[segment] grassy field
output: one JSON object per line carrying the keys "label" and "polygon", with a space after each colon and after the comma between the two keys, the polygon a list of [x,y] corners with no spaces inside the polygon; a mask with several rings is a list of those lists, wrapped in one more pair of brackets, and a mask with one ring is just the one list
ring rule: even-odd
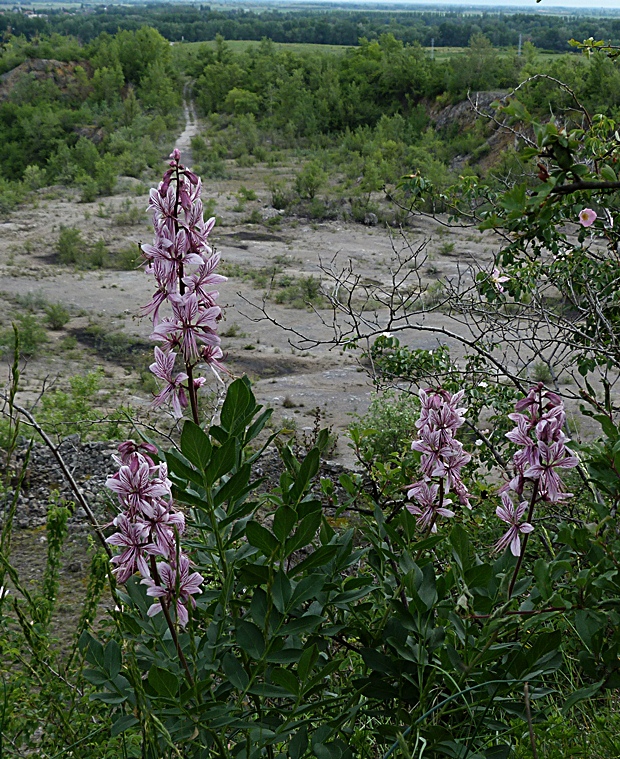
{"label": "grassy field", "polygon": [[[348,46],[334,45],[327,45],[308,43],[273,43],[278,50],[286,50],[296,53],[322,53],[343,54],[348,48]],[[235,53],[241,53],[252,47],[261,44],[253,40],[226,40],[227,46]],[[191,51],[197,49],[201,46],[205,45],[214,49],[216,46],[216,40],[211,41],[197,42],[173,43]]]}
{"label": "grassy field", "polygon": [[[287,50],[294,53],[317,54],[331,54],[342,55],[348,50],[350,46],[308,43],[273,43],[278,50]],[[452,56],[465,53],[468,48],[464,47],[435,47],[434,54],[434,59],[438,61],[446,60]],[[226,40],[227,46],[235,53],[241,53],[252,47],[261,44],[253,40]],[[174,43],[175,46],[182,47],[184,51],[190,52],[195,51],[201,46],[205,45],[215,50],[216,40],[209,41]],[[537,53],[540,59],[548,59],[563,54],[559,53],[541,51]],[[515,54],[515,48],[499,48],[500,55],[511,55]],[[431,47],[424,48],[430,56]]]}

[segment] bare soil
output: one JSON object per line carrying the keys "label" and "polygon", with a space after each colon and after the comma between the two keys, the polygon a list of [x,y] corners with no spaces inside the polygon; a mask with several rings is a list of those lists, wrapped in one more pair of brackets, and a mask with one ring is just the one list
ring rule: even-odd
{"label": "bare soil", "polygon": [[[257,398],[275,408],[277,416],[301,431],[311,428],[316,407],[320,407],[322,420],[340,436],[336,457],[350,464],[345,432],[353,414],[365,413],[373,385],[354,356],[335,348],[319,347],[309,352],[289,333],[264,320],[252,303],[260,305],[266,286],[243,274],[277,266],[279,272],[296,280],[311,276],[325,280],[319,264],[336,258],[341,267],[350,263],[365,282],[387,284],[394,251],[407,246],[398,231],[338,221],[313,223],[305,219],[283,219],[276,229],[246,222],[253,210],[266,216],[274,214],[265,182],[275,173],[290,176],[290,167],[241,169],[231,166],[231,179],[204,183],[203,201],[215,200],[215,212],[223,221],[212,233],[212,241],[221,253],[223,267],[234,275],[219,290],[225,317],[221,327],[228,366],[235,375],[246,373],[253,379]],[[0,295],[15,310],[15,298],[40,297],[49,302],[62,302],[73,314],[65,329],[49,333],[51,342],[36,358],[30,359],[23,375],[21,400],[32,402],[45,387],[65,386],[67,377],[99,366],[107,376],[116,401],[129,404],[146,414],[150,395],[140,384],[135,371],[118,361],[106,360],[89,350],[83,329],[97,323],[105,331],[121,332],[148,343],[150,323],[137,317],[141,305],[148,302],[154,283],[144,271],[80,270],[58,264],[55,247],[62,226],[78,228],[88,241],[103,240],[112,252],[152,240],[147,212],[148,188],[129,178],[121,180],[119,194],[94,203],[80,203],[76,191],[58,187],[41,190],[0,225]],[[491,259],[490,243],[473,230],[452,230],[448,232],[434,221],[421,219],[406,234],[412,246],[429,240],[424,278],[431,283],[453,275],[472,258],[480,262]],[[294,308],[268,301],[268,311],[276,322],[313,337],[328,339],[331,333],[312,308]],[[432,348],[438,344],[436,337],[414,333],[409,342],[417,348]],[[236,194],[241,186],[256,192],[257,200],[239,204]],[[195,126],[188,110],[188,126],[178,142],[185,149]],[[138,223],[120,225],[124,211],[134,206]],[[78,347],[67,349],[66,335],[78,336]],[[325,311],[320,313],[329,322],[332,313]],[[4,325],[11,311],[4,308]]]}

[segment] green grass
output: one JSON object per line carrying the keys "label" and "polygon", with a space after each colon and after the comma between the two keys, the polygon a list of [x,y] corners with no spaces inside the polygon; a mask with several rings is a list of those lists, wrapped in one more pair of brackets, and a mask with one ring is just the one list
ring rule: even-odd
{"label": "green grass", "polygon": [[[319,53],[344,54],[350,46],[308,43],[274,43],[276,50],[286,50],[295,53],[305,53],[312,54]],[[226,45],[231,49],[233,53],[242,53],[252,47],[256,47],[261,43],[251,40],[226,40]],[[174,43],[175,46],[180,45],[189,50],[199,50],[201,45],[214,49],[216,48],[216,40],[211,41],[199,42]]]}
{"label": "green grass", "polygon": [[[275,49],[301,54],[332,54],[343,55],[351,46],[310,43],[282,43],[274,42]],[[455,55],[463,54],[469,49],[465,47],[435,47],[434,56],[436,61],[444,61]],[[226,40],[226,44],[236,55],[261,44],[253,40]],[[212,49],[216,49],[216,40],[208,41],[173,43],[175,47],[180,46],[185,51],[197,51],[202,46],[206,46]],[[537,57],[547,60],[566,53],[537,51]],[[496,49],[502,55],[515,54],[514,47]],[[431,47],[425,47],[426,52],[430,55]]]}

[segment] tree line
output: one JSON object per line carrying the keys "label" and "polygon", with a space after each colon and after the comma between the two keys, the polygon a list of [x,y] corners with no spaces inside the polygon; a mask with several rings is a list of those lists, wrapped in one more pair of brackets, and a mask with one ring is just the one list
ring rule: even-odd
{"label": "tree line", "polygon": [[158,5],[91,7],[73,14],[51,10],[44,16],[33,17],[11,11],[0,14],[0,28],[15,35],[23,35],[28,39],[44,34],[56,33],[74,36],[83,43],[90,42],[103,32],[114,34],[120,29],[135,31],[146,24],[154,28],[170,41],[203,41],[215,39],[218,34],[229,40],[260,40],[264,37],[283,43],[306,43],[356,46],[360,38],[375,40],[387,32],[407,44],[419,43],[424,46],[450,47],[465,47],[474,34],[485,34],[496,47],[517,46],[520,36],[541,49],[562,52],[570,49],[568,41],[571,37],[580,40],[592,37],[618,43],[620,39],[620,19],[612,17],[575,15],[552,15],[517,13],[482,13],[478,14],[438,11],[419,12],[374,10],[307,10],[291,12],[284,11],[214,10],[207,6]]}

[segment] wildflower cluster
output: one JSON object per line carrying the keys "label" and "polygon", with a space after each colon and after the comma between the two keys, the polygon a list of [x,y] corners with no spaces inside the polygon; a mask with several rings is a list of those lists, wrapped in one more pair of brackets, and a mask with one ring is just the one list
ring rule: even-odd
{"label": "wildflower cluster", "polygon": [[[159,185],[150,191],[149,208],[153,213],[154,240],[152,245],[141,245],[147,269],[155,278],[158,287],[151,300],[142,310],[143,315],[151,315],[153,322],[151,339],[163,345],[155,348],[155,361],[149,368],[165,385],[152,401],[155,408],[169,402],[175,416],[180,417],[190,402],[194,420],[198,423],[196,391],[206,380],[202,377],[194,377],[194,368],[200,364],[206,364],[217,374],[223,357],[219,338],[216,332],[222,311],[216,304],[219,293],[212,288],[227,279],[215,272],[220,257],[208,244],[208,237],[215,223],[215,217],[204,222],[200,178],[180,163],[180,152],[176,148],[171,155],[170,166]],[[160,320],[160,310],[167,302],[172,314]],[[178,353],[182,359],[185,371],[174,372]]]}
{"label": "wildflower cluster", "polygon": [[106,480],[106,486],[117,494],[122,510],[112,523],[118,530],[106,540],[121,551],[111,559],[117,581],[122,584],[137,572],[141,574],[149,596],[159,599],[148,611],[149,617],[174,606],[177,620],[183,627],[188,621],[187,604],[195,606],[194,595],[201,593],[202,576],[196,572],[190,574],[190,562],[180,549],[179,540],[185,529],[184,513],[175,510],[165,463],[155,464],[150,455],[158,453],[152,444],[136,444],[131,440],[118,445],[119,455],[114,457],[119,470]]}
{"label": "wildflower cluster", "polygon": [[[500,489],[502,504],[496,510],[497,516],[510,527],[496,544],[496,550],[502,550],[509,545],[513,555],[519,556],[521,552],[520,536],[533,532],[531,521],[536,502],[541,501],[556,503],[572,495],[563,491],[563,486],[558,470],[572,468],[578,465],[578,459],[566,445],[569,441],[563,430],[566,420],[564,405],[560,397],[547,389],[540,383],[529,391],[526,397],[516,403],[515,410],[509,417],[517,426],[505,436],[519,447],[513,458],[513,478]],[[529,502],[523,498],[527,482],[533,485]],[[517,498],[518,506],[514,504],[513,497]],[[522,522],[527,509],[527,518]]]}
{"label": "wildflower cluster", "polygon": [[419,528],[435,533],[437,516],[454,517],[454,512],[447,508],[453,502],[445,496],[452,488],[463,506],[470,508],[469,493],[461,478],[461,468],[470,461],[471,457],[456,438],[456,432],[464,423],[465,408],[458,406],[464,395],[464,390],[453,395],[444,390],[421,389],[419,393],[421,404],[421,415],[415,426],[419,429],[419,439],[412,443],[412,449],[421,453],[421,467],[423,479],[411,485],[407,493],[408,499],[415,499],[416,504],[407,504],[408,510],[417,517]]}

